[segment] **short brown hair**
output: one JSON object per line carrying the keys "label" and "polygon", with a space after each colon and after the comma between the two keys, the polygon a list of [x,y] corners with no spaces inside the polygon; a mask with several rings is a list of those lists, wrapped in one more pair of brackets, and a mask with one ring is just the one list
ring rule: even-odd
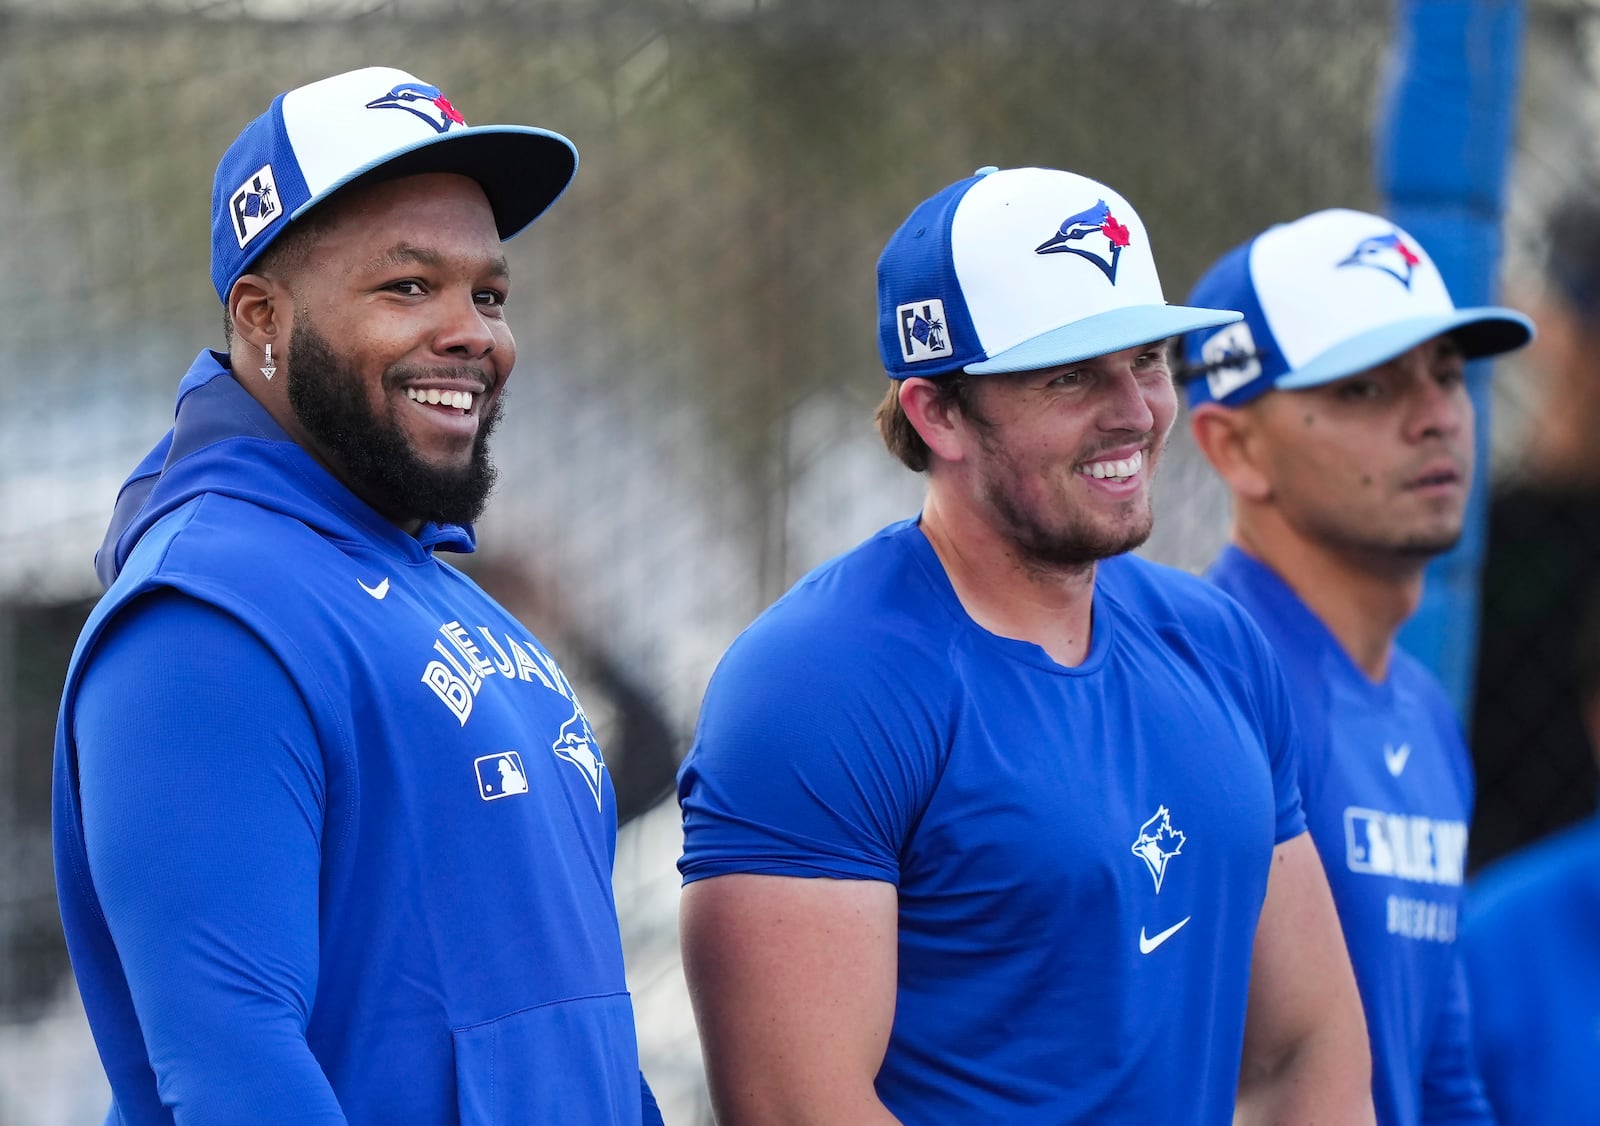
{"label": "short brown hair", "polygon": [[[879,434],[888,450],[906,466],[916,472],[924,472],[928,468],[931,451],[922,437],[911,423],[899,402],[901,380],[892,381],[874,416]],[[976,417],[971,409],[971,377],[962,370],[929,379],[938,392],[940,404],[953,408],[970,417]]]}

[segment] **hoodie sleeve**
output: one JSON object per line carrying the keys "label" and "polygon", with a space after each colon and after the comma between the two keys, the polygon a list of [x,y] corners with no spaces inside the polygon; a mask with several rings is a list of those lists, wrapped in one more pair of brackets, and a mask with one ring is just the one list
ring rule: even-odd
{"label": "hoodie sleeve", "polygon": [[167,590],[136,601],[107,629],[82,680],[75,715],[83,821],[90,875],[118,953],[162,1099],[178,1123],[344,1123],[345,1118],[305,1035],[318,977],[318,902],[324,794],[321,762],[308,711],[285,670],[255,636],[220,610]]}

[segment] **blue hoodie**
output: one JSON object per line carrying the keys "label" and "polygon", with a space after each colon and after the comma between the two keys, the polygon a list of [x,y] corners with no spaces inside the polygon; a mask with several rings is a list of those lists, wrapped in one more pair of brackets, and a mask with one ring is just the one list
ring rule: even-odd
{"label": "blue hoodie", "polygon": [[411,537],[359,500],[285,434],[231,376],[224,356],[203,352],[180,385],[176,423],[125,485],[97,567],[111,585],[79,637],[63,693],[55,755],[55,856],[62,917],[77,979],[115,1100],[108,1122],[612,1123],[660,1122],[640,1073],[611,884],[617,813],[610,779],[582,707],[553,658],[512,616],[433,552],[473,550],[470,528],[428,524]]}

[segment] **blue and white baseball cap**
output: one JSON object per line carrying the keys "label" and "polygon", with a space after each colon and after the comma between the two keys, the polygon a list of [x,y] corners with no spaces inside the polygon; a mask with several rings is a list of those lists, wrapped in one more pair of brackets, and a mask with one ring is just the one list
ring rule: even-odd
{"label": "blue and white baseball cap", "polygon": [[1177,307],[1165,302],[1145,227],[1125,198],[1098,182],[1067,171],[1037,168],[999,170],[989,166],[950,186],[917,207],[888,242],[878,262],[880,349],[887,374],[894,379],[962,372],[985,374],[1034,370],[1084,360],[1196,330],[1238,322],[1240,313],[1224,309]]}
{"label": "blue and white baseball cap", "polygon": [[1518,349],[1533,338],[1533,322],[1514,310],[1498,307],[1456,308],[1434,262],[1414,238],[1384,217],[1348,209],[1329,209],[1273,227],[1222,257],[1199,281],[1190,295],[1191,301],[1227,304],[1245,313],[1238,324],[1188,334],[1183,342],[1189,404],[1216,402],[1238,407],[1272,388],[1290,390],[1314,387],[1370,370],[1439,335],[1451,333],[1469,360]]}
{"label": "blue and white baseball cap", "polygon": [[279,95],[265,113],[246,126],[218,163],[212,194],[212,280],[224,303],[234,283],[292,222],[341,189],[361,180],[440,172],[468,175],[482,186],[493,211],[501,240],[509,239],[534,220],[563,193],[575,173],[578,157],[572,142],[557,133],[529,126],[501,125],[471,127],[438,88],[396,68],[370,67],[333,76]]}

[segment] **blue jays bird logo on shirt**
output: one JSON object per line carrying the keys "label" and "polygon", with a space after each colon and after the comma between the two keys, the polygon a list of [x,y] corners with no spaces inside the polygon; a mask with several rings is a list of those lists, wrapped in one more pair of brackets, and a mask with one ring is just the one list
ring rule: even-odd
{"label": "blue jays bird logo on shirt", "polygon": [[455,125],[465,125],[464,117],[441,92],[439,88],[421,83],[404,83],[394,87],[386,94],[367,103],[365,108],[372,109],[392,108],[408,111],[428,123],[436,132],[445,133]]}
{"label": "blue jays bird logo on shirt", "polygon": [[1161,804],[1153,816],[1142,825],[1132,848],[1132,853],[1142,859],[1152,875],[1158,895],[1170,859],[1180,854],[1186,838],[1184,833],[1173,828],[1168,808]]}
{"label": "blue jays bird logo on shirt", "polygon": [[575,766],[583,777],[600,809],[602,802],[601,776],[605,766],[596,741],[581,707],[574,699],[574,714],[561,728],[551,748],[554,754]]}
{"label": "blue jays bird logo on shirt", "polygon": [[1103,198],[1092,207],[1068,217],[1060,225],[1056,233],[1035,248],[1035,254],[1071,253],[1090,261],[1100,269],[1111,283],[1115,284],[1118,259],[1123,248],[1130,244],[1129,228],[1115,219]]}
{"label": "blue jays bird logo on shirt", "polygon": [[1407,245],[1397,231],[1383,235],[1373,236],[1362,240],[1348,256],[1339,262],[1337,266],[1360,266],[1372,268],[1393,277],[1409,290],[1415,269],[1422,261],[1417,252]]}

